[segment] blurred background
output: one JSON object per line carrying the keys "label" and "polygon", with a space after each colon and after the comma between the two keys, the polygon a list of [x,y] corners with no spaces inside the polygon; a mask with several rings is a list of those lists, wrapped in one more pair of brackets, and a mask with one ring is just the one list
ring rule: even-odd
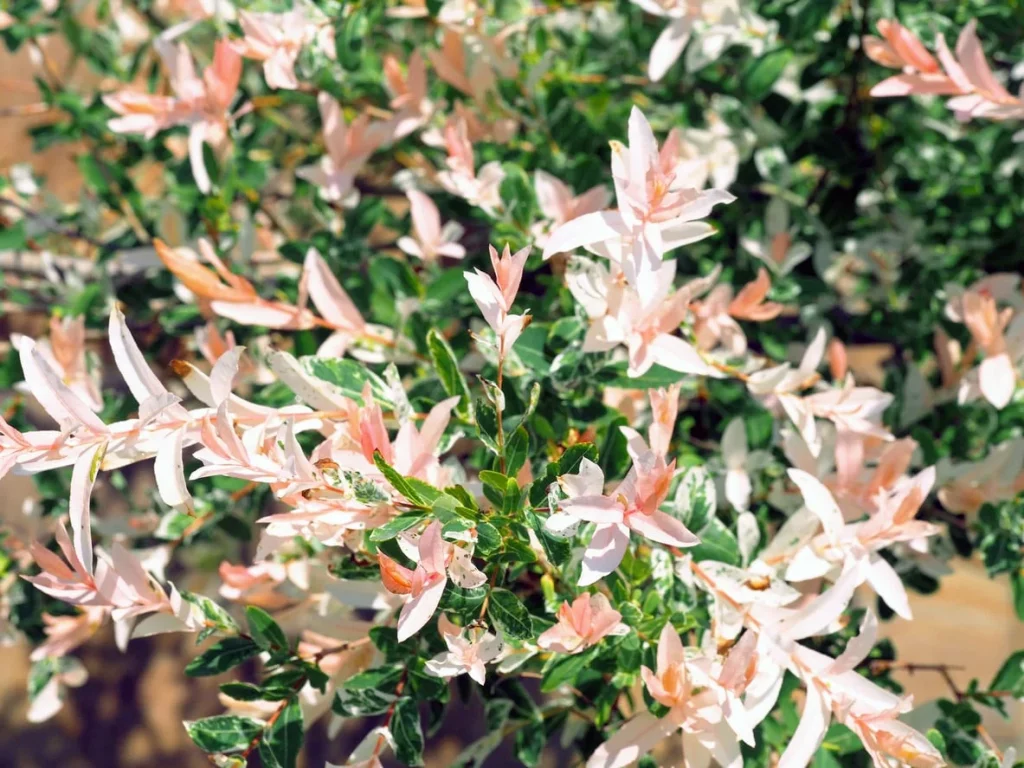
{"label": "blurred background", "polygon": [[[19,645],[0,647],[0,767],[27,768],[59,765],[65,768],[138,768],[145,766],[204,766],[210,763],[188,740],[180,721],[220,713],[216,694],[223,677],[199,680],[184,677],[181,670],[196,651],[191,636],[167,635],[133,641],[126,655],[116,650],[109,627],[77,654],[90,674],[87,686],[69,691],[66,707],[54,718],[37,726],[26,722],[29,648]],[[956,665],[952,677],[962,689],[975,677],[987,682],[1010,653],[1024,646],[1024,625],[1015,618],[1006,580],[990,581],[980,563],[959,561],[955,574],[944,579],[940,591],[927,597],[911,592],[914,623],[895,619],[885,624],[883,632],[895,642],[902,663]],[[17,163],[30,163],[35,173],[47,176],[47,189],[63,199],[75,199],[81,186],[73,145],[63,144],[33,155],[26,129],[47,119],[46,113],[19,114],[22,107],[39,103],[26,47],[17,56],[0,49],[0,173]],[[446,734],[431,742],[427,766],[448,766],[463,745],[482,735],[483,727],[477,712],[469,711],[449,716]],[[320,768],[326,760],[341,762],[363,734],[360,730],[344,731],[338,739],[329,739],[323,721],[308,734],[305,765]],[[895,675],[921,705],[949,692],[945,679],[934,671],[900,672]],[[18,516],[34,490],[30,478],[7,477],[0,491],[0,518],[8,521]],[[1014,701],[1010,722],[993,717],[986,725],[999,744],[1024,746],[1024,707]],[[12,330],[29,333],[45,324],[47,317],[15,316],[0,313],[0,344],[6,344]],[[67,67],[68,55],[52,37],[46,55],[59,68]],[[82,68],[69,68],[64,81],[86,86],[92,76]],[[563,765],[557,754],[547,756],[545,766]],[[506,763],[500,750],[488,762],[489,766]],[[667,754],[662,764],[673,765],[673,755]]]}

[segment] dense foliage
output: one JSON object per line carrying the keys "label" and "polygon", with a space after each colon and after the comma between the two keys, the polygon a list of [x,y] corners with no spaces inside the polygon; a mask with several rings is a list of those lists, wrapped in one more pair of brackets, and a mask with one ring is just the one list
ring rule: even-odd
{"label": "dense foliage", "polygon": [[[1014,765],[1015,754],[986,733],[979,713],[1024,697],[1024,650],[1008,658],[995,678],[952,688],[935,721],[916,731],[901,718],[913,707],[890,674],[904,662],[878,634],[878,619],[911,618],[906,589],[932,593],[962,558],[981,557],[992,576],[1011,581],[1017,614],[1024,620],[1024,387],[1024,296],[1019,275],[1024,103],[1004,86],[1024,77],[1024,7],[1017,1],[726,0],[355,2],[14,0],[0,4],[0,34],[9,50],[31,49],[47,121],[32,129],[36,148],[75,142],[83,186],[73,203],[57,201],[26,165],[0,178],[0,250],[36,256],[0,277],[6,316],[48,314],[48,334],[12,337],[1,364],[0,471],[33,474],[40,499],[27,513],[5,511],[0,542],[0,628],[34,643],[30,718],[46,720],[86,674],[73,652],[109,621],[129,654],[133,636],[194,632],[199,648],[185,675],[222,676],[223,715],[185,723],[191,739],[219,765],[295,766],[307,728],[319,717],[364,718],[371,730],[349,762],[374,767],[385,754],[417,766],[453,698],[480,700],[489,733],[464,749],[457,765],[481,765],[506,740],[524,765],[537,765],[546,746],[559,742],[575,765],[627,766],[680,730],[687,764],[756,765]],[[58,39],[100,80],[97,88],[75,88],[46,54]],[[255,658],[258,676],[224,675]]]}

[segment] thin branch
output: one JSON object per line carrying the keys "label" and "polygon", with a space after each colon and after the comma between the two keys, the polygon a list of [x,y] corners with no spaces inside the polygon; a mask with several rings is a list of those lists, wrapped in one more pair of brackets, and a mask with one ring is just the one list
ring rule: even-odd
{"label": "thin branch", "polygon": [[[964,701],[968,696],[954,681],[951,674],[951,670],[962,670],[964,667],[944,664],[920,664],[879,661],[872,661],[868,664],[872,671],[882,671],[894,669],[902,669],[912,674],[919,671],[937,672],[944,680],[957,703]],[[997,757],[1001,761],[1003,757],[1003,753],[983,725],[979,724],[976,729],[979,736],[986,745]],[[1002,696],[1008,693],[1003,691],[981,692],[971,695],[989,695]]]}
{"label": "thin branch", "polygon": [[42,226],[46,231],[69,239],[83,241],[94,247],[101,249],[109,248],[107,244],[88,235],[77,227],[62,225],[52,218],[44,214],[29,209],[17,202],[8,198],[0,198],[0,206],[13,209]]}

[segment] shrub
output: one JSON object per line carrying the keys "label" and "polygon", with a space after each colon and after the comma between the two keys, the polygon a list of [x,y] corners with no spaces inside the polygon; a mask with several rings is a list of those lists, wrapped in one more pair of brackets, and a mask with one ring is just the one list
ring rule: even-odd
{"label": "shrub", "polygon": [[[366,718],[373,727],[349,763],[418,765],[453,696],[481,701],[488,732],[463,750],[457,765],[481,765],[506,740],[524,765],[536,765],[552,736],[590,768],[648,764],[658,743],[680,731],[686,760],[732,766],[1013,764],[982,726],[979,713],[1024,695],[1021,651],[990,681],[958,687],[948,668],[898,661],[878,619],[912,618],[908,590],[931,592],[960,559],[980,555],[992,575],[1007,574],[1024,617],[1024,535],[1018,503],[1024,484],[1024,401],[1018,388],[1024,336],[1018,250],[1022,155],[1006,122],[1024,118],[1024,106],[987,64],[981,41],[1010,55],[1023,51],[1011,5],[901,2],[899,23],[869,4],[806,1],[450,2],[284,4],[279,2],[23,3],[0,10],[4,43],[34,51],[44,122],[32,130],[36,148],[76,141],[83,189],[74,204],[58,203],[28,167],[15,166],[0,184],[3,249],[36,255],[36,275],[13,269],[3,277],[9,312],[49,314],[49,333],[12,336],[0,384],[13,389],[0,422],[0,471],[33,474],[40,500],[1,540],[5,623],[34,643],[30,718],[47,719],[85,672],[72,653],[109,622],[126,653],[133,638],[164,632],[191,632],[200,646],[185,675],[218,676],[258,659],[220,685],[225,714],[185,723],[189,737],[219,765],[295,766],[305,732],[318,717]],[[899,667],[943,674],[952,691],[923,732],[899,719],[913,707],[891,675]],[[97,90],[72,87],[46,54],[55,40],[102,77]],[[127,508],[121,519],[89,502],[100,492]],[[954,52],[943,37],[962,27]]]}

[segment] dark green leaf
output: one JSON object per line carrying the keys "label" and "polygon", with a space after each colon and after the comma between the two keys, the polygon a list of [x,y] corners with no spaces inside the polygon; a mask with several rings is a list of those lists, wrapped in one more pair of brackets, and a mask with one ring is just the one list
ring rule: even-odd
{"label": "dark green leaf", "polygon": [[259,754],[264,768],[295,768],[304,737],[302,711],[297,695],[287,705],[270,727],[265,731],[259,747]]}
{"label": "dark green leaf", "polygon": [[263,728],[261,723],[250,718],[230,715],[221,715],[194,721],[185,721],[184,725],[189,736],[196,745],[208,753],[229,753],[243,750],[259,735]]}
{"label": "dark green leaf", "polygon": [[743,75],[743,89],[754,102],[758,101],[767,96],[789,62],[792,58],[792,51],[787,48],[780,48],[764,55],[752,62]]}
{"label": "dark green leaf", "polygon": [[185,668],[186,675],[196,677],[218,675],[242,663],[260,652],[260,647],[249,638],[235,637],[228,637],[216,643],[199,656],[191,661]]}
{"label": "dark green leaf", "polygon": [[223,684],[220,687],[221,692],[235,700],[242,701],[253,701],[263,699],[263,692],[261,688],[252,684],[243,682],[232,682]]}
{"label": "dark green leaf", "polygon": [[1024,650],[1016,652],[1009,657],[999,669],[992,681],[989,691],[1009,692],[1013,698],[1024,698]]}
{"label": "dark green leaf", "polygon": [[422,757],[424,746],[424,739],[420,723],[419,707],[416,701],[410,698],[402,698],[396,703],[390,726],[395,743],[395,756],[403,764],[409,766],[419,766],[423,764]]}
{"label": "dark green leaf", "polygon": [[253,639],[264,649],[282,650],[288,648],[288,641],[283,631],[274,619],[264,610],[256,606],[246,606],[246,619]]}
{"label": "dark green leaf", "polygon": [[523,639],[532,637],[532,622],[529,612],[516,595],[505,589],[497,588],[492,590],[488,607],[488,615],[499,629],[507,636],[517,639]]}
{"label": "dark green leaf", "polygon": [[378,449],[374,453],[374,463],[382,473],[395,490],[403,496],[413,504],[421,506],[427,506],[427,500],[423,498],[411,482],[399,473],[386,462]]}
{"label": "dark green leaf", "polygon": [[449,396],[459,396],[460,400],[455,409],[459,416],[465,419],[471,418],[470,410],[472,403],[469,387],[459,367],[455,354],[445,338],[435,329],[431,329],[427,335],[428,348],[443,387]]}
{"label": "dark green leaf", "polygon": [[552,692],[563,685],[574,685],[580,673],[592,663],[598,652],[596,648],[583,653],[565,656],[554,656],[552,661],[546,669],[541,687],[542,691],[546,693]]}

